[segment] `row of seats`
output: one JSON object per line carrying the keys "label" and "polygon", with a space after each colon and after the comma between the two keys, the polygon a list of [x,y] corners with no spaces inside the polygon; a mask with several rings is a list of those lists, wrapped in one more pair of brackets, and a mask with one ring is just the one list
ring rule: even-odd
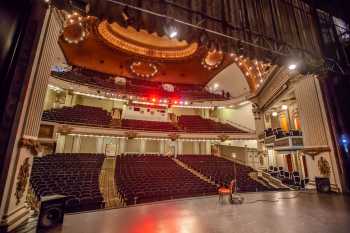
{"label": "row of seats", "polygon": [[178,165],[169,157],[153,155],[128,155],[126,156],[118,156],[116,159],[116,166],[115,181],[118,192],[127,205],[171,199],[213,194],[217,193],[217,187],[204,181]]}
{"label": "row of seats", "polygon": [[248,192],[261,191],[272,190],[272,187],[267,187],[256,181],[252,179],[249,175],[250,172],[254,172],[252,168],[233,162],[224,158],[211,155],[179,155],[178,158],[180,160],[191,168],[201,173],[209,178],[219,185],[228,185],[230,181],[236,178],[237,180],[237,191],[242,192]]}
{"label": "row of seats", "polygon": [[67,196],[66,203],[66,212],[72,212],[104,208],[104,201],[101,193],[99,189],[99,178],[101,169],[105,156],[101,154],[54,154],[41,157],[35,157],[33,163],[30,181],[31,187],[36,196],[39,198],[43,196],[58,194]]}
{"label": "row of seats", "polygon": [[209,132],[232,133],[242,133],[245,132],[228,124],[223,124],[209,119],[205,119],[199,116],[185,115],[180,116],[177,124],[171,122],[149,121],[140,120],[122,119],[120,125],[112,124],[112,118],[110,113],[102,108],[79,105],[76,105],[72,107],[65,107],[47,110],[43,112],[42,120],[63,123],[67,123],[78,124],[101,127],[113,127],[127,129],[139,130],[160,131],[171,132],[175,131],[198,132]]}
{"label": "row of seats", "polygon": [[78,83],[80,84],[93,86],[99,88],[107,89],[118,94],[125,95],[130,95],[148,97],[151,95],[155,95],[160,96],[163,98],[173,99],[175,97],[180,97],[191,100],[225,100],[229,98],[229,96],[211,93],[205,90],[204,87],[198,87],[195,85],[186,85],[176,84],[174,92],[169,92],[165,91],[162,87],[162,83],[133,79],[129,80],[123,85],[119,85],[115,83],[114,79],[102,74],[94,72],[88,72],[82,69],[75,69],[75,70],[64,72],[65,73],[53,71],[51,73],[52,76],[66,81]]}
{"label": "row of seats", "polygon": [[122,119],[121,123],[121,127],[125,129],[136,129],[141,130],[160,131],[179,131],[179,130],[175,125],[170,122],[149,121],[139,120],[126,119]]}
{"label": "row of seats", "polygon": [[239,133],[244,131],[232,126],[229,124],[225,124],[208,119],[205,119],[200,116],[196,115],[183,115],[178,117],[178,125],[186,131],[193,132],[220,132],[235,133]]}
{"label": "row of seats", "polygon": [[109,126],[111,122],[111,116],[109,112],[101,108],[81,105],[76,105],[73,107],[64,107],[60,108],[47,110],[43,112],[42,119],[46,121],[52,121],[62,123],[67,123],[67,122],[75,124],[80,124],[92,126],[105,127]]}
{"label": "row of seats", "polygon": [[269,128],[264,130],[265,136],[266,137],[273,136],[273,135],[277,137],[275,138],[281,138],[289,136],[302,136],[302,132],[298,130],[291,130],[287,132],[283,131],[281,128],[271,129],[273,128]]}
{"label": "row of seats", "polygon": [[274,177],[279,179],[285,184],[291,186],[296,186],[300,187],[305,185],[308,181],[304,179],[305,180],[302,180],[298,171],[294,171],[290,172],[289,171],[285,171],[283,167],[279,167],[269,166],[268,173]]}

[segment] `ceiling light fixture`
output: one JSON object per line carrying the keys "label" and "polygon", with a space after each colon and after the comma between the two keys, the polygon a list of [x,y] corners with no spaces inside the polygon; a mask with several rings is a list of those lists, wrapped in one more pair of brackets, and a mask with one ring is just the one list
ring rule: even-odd
{"label": "ceiling light fixture", "polygon": [[295,70],[297,67],[297,65],[295,64],[290,64],[288,67],[289,70]]}
{"label": "ceiling light fixture", "polygon": [[272,116],[276,117],[278,114],[277,112],[272,112]]}
{"label": "ceiling light fixture", "polygon": [[169,35],[170,38],[175,38],[177,35],[178,34],[176,30],[172,30]]}
{"label": "ceiling light fixture", "polygon": [[283,110],[287,110],[288,108],[288,106],[286,105],[282,105],[281,108]]}

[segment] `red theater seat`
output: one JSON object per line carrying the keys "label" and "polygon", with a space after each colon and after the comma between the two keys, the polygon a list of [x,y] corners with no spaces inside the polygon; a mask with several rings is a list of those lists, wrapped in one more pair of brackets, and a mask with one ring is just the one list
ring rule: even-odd
{"label": "red theater seat", "polygon": [[209,119],[205,119],[200,116],[196,115],[183,115],[179,117],[178,122],[179,126],[185,130],[185,131],[192,132],[211,132],[230,133],[243,133],[245,132],[228,124],[219,123]]}
{"label": "red theater seat", "polygon": [[190,172],[184,169],[178,165],[169,157],[149,155],[148,156],[138,155],[127,155],[125,156],[118,156],[116,160],[116,171],[115,180],[118,191],[121,196],[125,201],[129,205],[137,203],[143,203],[178,198],[212,194],[216,194],[217,190],[216,186],[208,183],[195,176]]}

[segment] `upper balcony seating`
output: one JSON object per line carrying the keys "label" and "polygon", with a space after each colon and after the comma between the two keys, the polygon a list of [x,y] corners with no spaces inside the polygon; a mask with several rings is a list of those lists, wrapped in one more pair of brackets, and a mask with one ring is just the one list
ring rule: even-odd
{"label": "upper balcony seating", "polygon": [[110,113],[102,108],[79,105],[76,105],[72,107],[65,107],[47,110],[43,112],[42,119],[44,121],[48,121],[60,123],[73,124],[101,127],[109,127],[126,129],[152,131],[175,132],[183,131],[191,132],[208,133],[212,132],[217,133],[244,133],[244,131],[238,129],[228,124],[224,124],[213,121],[209,119],[204,119],[199,116],[180,116],[179,118],[178,125],[171,122],[149,121],[140,120],[122,119],[120,125],[112,124],[112,118]]}
{"label": "upper balcony seating", "polygon": [[[236,170],[237,187],[238,192],[244,192],[263,191],[271,189],[250,178],[249,173],[255,171],[251,168],[231,161],[224,158],[219,157],[211,155],[179,155],[178,159],[188,165],[193,169],[203,174],[212,180],[216,183],[222,185],[228,185],[230,181],[235,178],[235,172]],[[236,164],[236,167],[233,165]]]}
{"label": "upper balcony seating", "polygon": [[43,112],[42,119],[45,121],[52,121],[60,123],[68,123],[88,125],[95,126],[104,127],[108,127],[111,122],[111,117],[109,113],[101,108],[80,105],[76,105],[73,107],[64,107],[56,109],[51,109]]}
{"label": "upper balcony seating", "polygon": [[108,77],[108,75],[82,69],[77,69],[63,73],[52,71],[51,74],[54,77],[65,80],[70,82],[74,82],[79,84],[93,86],[97,88],[107,89],[110,91],[117,92],[117,94],[123,94],[148,97],[152,95],[156,95],[162,98],[166,98],[171,99],[175,97],[179,97],[184,98],[190,100],[225,100],[229,99],[229,96],[216,94],[211,93],[205,90],[203,86],[198,87],[194,85],[188,85],[176,84],[174,92],[169,92],[165,91],[162,87],[162,83],[133,79],[127,81],[125,85],[119,85],[115,83],[113,79]]}
{"label": "upper balcony seating", "polygon": [[265,133],[265,137],[267,137],[275,135],[277,139],[278,138],[281,138],[291,136],[302,136],[302,132],[298,130],[291,130],[288,132],[283,131],[281,128],[271,129],[273,128],[269,128],[264,130]]}
{"label": "upper balcony seating", "polygon": [[197,115],[182,115],[181,117],[180,115],[178,122],[179,126],[185,130],[185,131],[194,132],[213,132],[232,133],[241,133],[245,132],[228,124],[219,123],[209,119],[205,119]]}
{"label": "upper balcony seating", "polygon": [[190,172],[177,165],[171,158],[163,156],[149,155],[145,156],[137,155],[128,155],[124,156],[118,156],[116,159],[116,170],[115,181],[119,193],[128,205],[137,203],[141,203],[157,201],[169,199],[195,196],[213,194],[217,193],[217,187],[206,182],[195,176]]}
{"label": "upper balcony seating", "polygon": [[30,180],[31,186],[35,194],[39,197],[48,195],[59,194],[67,196],[66,207],[66,212],[71,212],[95,209],[104,208],[104,201],[99,189],[99,177],[104,159],[104,155],[100,154],[56,154],[52,155],[48,155],[41,158],[34,158]]}
{"label": "upper balcony seating", "polygon": [[126,119],[122,119],[121,127],[125,129],[136,129],[140,130],[157,131],[179,131],[176,127],[176,126],[169,122],[150,121],[136,120]]}

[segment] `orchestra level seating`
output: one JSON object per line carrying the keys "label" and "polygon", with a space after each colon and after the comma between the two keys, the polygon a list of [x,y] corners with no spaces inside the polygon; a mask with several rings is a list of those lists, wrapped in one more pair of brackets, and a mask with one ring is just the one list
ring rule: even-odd
{"label": "orchestra level seating", "polygon": [[250,192],[272,190],[270,187],[267,187],[256,181],[252,179],[249,175],[249,173],[255,171],[251,168],[231,161],[224,158],[219,157],[211,155],[179,155],[178,159],[189,166],[191,168],[201,173],[206,176],[212,180],[217,184],[222,185],[228,185],[230,181],[235,178],[235,173],[236,171],[237,187],[237,191],[242,192]]}
{"label": "orchestra level seating", "polygon": [[177,198],[189,197],[203,195],[216,194],[217,190],[216,186],[206,182],[180,166],[174,161],[170,157],[150,155],[128,155],[124,156],[118,156],[116,159],[116,167],[115,180],[118,192],[127,205],[138,203],[142,203]]}
{"label": "orchestra level seating", "polygon": [[53,155],[48,155],[40,158],[38,157],[34,158],[30,181],[32,190],[38,198],[48,195],[58,194],[67,196],[66,205],[66,212],[72,212],[104,208],[104,201],[99,189],[99,177],[105,156],[101,154],[55,154]]}

